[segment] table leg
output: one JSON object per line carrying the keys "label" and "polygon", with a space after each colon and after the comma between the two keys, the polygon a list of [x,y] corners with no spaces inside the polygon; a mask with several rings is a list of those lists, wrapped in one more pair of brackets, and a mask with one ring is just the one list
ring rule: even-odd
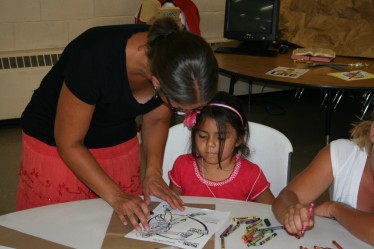
{"label": "table leg", "polygon": [[331,127],[332,111],[332,107],[331,90],[327,90],[327,104],[325,122],[325,130],[326,140],[326,144],[329,144]]}
{"label": "table leg", "polygon": [[234,93],[234,87],[237,80],[237,78],[235,76],[231,75],[230,80],[229,93],[232,94]]}
{"label": "table leg", "polygon": [[249,83],[248,99],[248,114],[250,111],[251,98],[252,92],[252,87],[253,81],[249,80],[248,84]]}

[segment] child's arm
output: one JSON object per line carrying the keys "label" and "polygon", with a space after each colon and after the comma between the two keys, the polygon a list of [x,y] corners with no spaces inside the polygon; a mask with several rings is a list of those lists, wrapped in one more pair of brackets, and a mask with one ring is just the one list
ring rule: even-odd
{"label": "child's arm", "polygon": [[255,197],[254,202],[262,203],[267,204],[273,205],[272,204],[275,199],[274,195],[273,194],[270,189],[271,188],[268,188],[256,198]]}
{"label": "child's arm", "polygon": [[172,183],[174,182],[170,181],[169,188],[178,195],[181,195],[182,194],[182,190],[179,188],[174,184]]}

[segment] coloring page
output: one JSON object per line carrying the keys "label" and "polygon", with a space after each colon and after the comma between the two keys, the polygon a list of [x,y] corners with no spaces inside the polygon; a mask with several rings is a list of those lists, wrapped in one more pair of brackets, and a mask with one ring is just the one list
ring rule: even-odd
{"label": "coloring page", "polygon": [[374,75],[367,72],[360,70],[356,70],[358,71],[341,72],[337,73],[330,73],[329,75],[342,79],[348,81],[361,80],[370,79],[374,78]]}
{"label": "coloring page", "polygon": [[293,78],[297,78],[302,75],[309,71],[309,69],[302,69],[283,67],[277,67],[266,73],[268,75],[279,77]]}
{"label": "coloring page", "polygon": [[230,212],[225,212],[199,208],[185,207],[185,211],[173,210],[166,201],[162,201],[153,211],[153,215],[151,215],[148,221],[150,226],[150,230],[139,232],[134,229],[124,237],[140,240],[156,242],[187,249],[189,248],[202,249],[214,233],[222,227],[228,219]]}

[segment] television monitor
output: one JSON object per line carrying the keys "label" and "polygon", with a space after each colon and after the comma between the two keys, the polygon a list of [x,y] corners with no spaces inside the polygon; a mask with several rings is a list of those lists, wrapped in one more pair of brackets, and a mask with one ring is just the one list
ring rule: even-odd
{"label": "television monitor", "polygon": [[[238,53],[268,56],[274,56],[278,53],[272,50],[268,50],[269,46],[275,41],[277,40],[279,11],[280,0],[226,0],[224,26],[224,37],[233,40],[239,41],[242,43],[236,48],[231,48],[231,53]],[[225,50],[225,48],[218,48],[216,52],[226,52],[218,50]],[[230,48],[226,48],[226,50],[230,50]]]}

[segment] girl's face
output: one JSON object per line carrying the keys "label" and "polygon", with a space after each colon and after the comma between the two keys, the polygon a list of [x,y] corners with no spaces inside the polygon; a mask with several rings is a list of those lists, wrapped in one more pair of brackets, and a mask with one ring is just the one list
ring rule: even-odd
{"label": "girl's face", "polygon": [[238,137],[235,129],[229,124],[226,127],[226,134],[219,134],[217,126],[215,120],[211,118],[207,118],[204,122],[202,122],[195,135],[196,147],[199,154],[204,160],[205,163],[212,164],[218,164],[218,157],[220,142],[221,139],[224,144],[221,161],[222,166],[224,166],[226,162],[230,162],[232,157],[233,153],[235,147],[240,145],[242,141]]}

